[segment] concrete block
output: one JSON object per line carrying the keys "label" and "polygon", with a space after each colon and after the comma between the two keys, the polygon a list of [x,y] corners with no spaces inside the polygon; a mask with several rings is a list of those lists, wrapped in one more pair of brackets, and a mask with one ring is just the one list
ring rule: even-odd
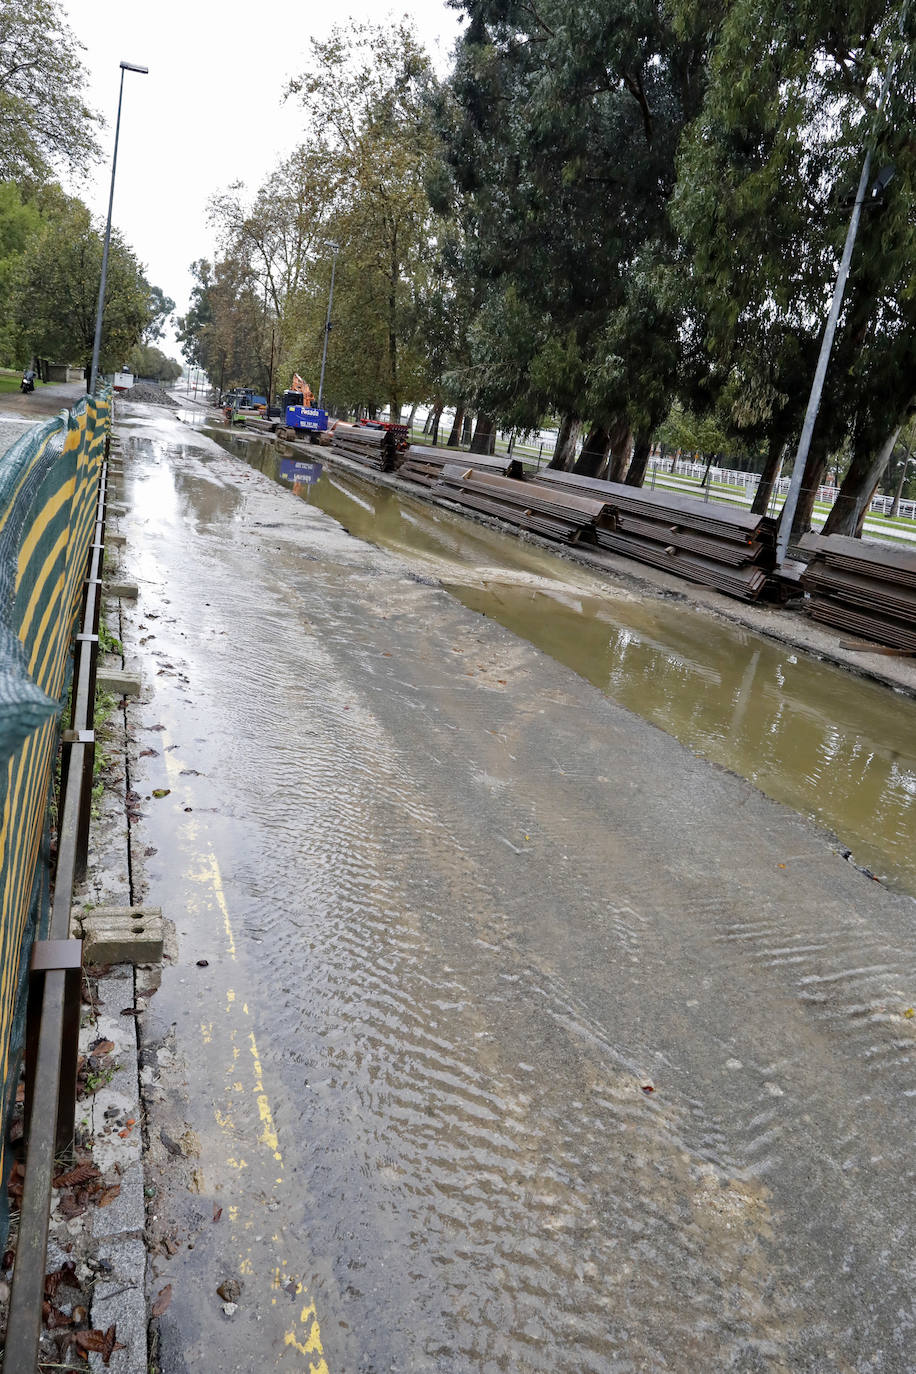
{"label": "concrete block", "polygon": [[117,696],[139,696],[142,689],[142,680],[139,674],[128,671],[100,668],[97,672],[97,685],[103,690],[108,691]]}
{"label": "concrete block", "polygon": [[102,1374],[147,1374],[148,1365],[145,1284],[146,1252],[141,1239],[121,1239],[106,1241],[99,1247],[99,1258],[111,1266],[110,1272],[100,1273],[91,1304],[91,1320],[94,1328],[106,1331],[114,1324],[116,1340],[126,1348],[113,1352],[107,1365],[99,1353],[89,1353],[90,1369]]}
{"label": "concrete block", "polygon": [[111,581],[105,581],[103,584],[103,591],[105,595],[119,599],[132,600],[136,600],[138,596],[138,586],[134,583]]}
{"label": "concrete block", "polygon": [[[92,1209],[92,1228],[94,1237],[103,1238],[126,1233],[142,1234],[145,1226],[144,1175],[142,1163],[136,1162],[122,1170],[120,1182],[121,1193],[106,1207]],[[139,1135],[139,1122],[136,1128]]]}
{"label": "concrete block", "polygon": [[106,504],[106,514],[114,516],[122,516],[127,514],[129,510],[128,505],[114,501],[108,501]]}
{"label": "concrete block", "polygon": [[83,956],[85,963],[108,964],[144,964],[160,962],[163,950],[163,932],[160,908],[129,907],[125,908],[96,909],[83,915],[81,922],[84,942]]}
{"label": "concrete block", "polygon": [[111,531],[106,529],[105,538],[106,545],[110,545],[114,547],[122,547],[126,545],[127,539],[125,534],[119,532]]}

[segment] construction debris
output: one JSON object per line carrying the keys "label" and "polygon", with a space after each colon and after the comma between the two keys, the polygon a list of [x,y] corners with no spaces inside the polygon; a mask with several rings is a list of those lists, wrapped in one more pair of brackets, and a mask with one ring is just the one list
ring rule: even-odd
{"label": "construction debris", "polygon": [[812,619],[861,636],[864,640],[906,651],[916,651],[916,553],[850,537],[807,534],[800,540],[800,548],[813,555],[801,578],[802,586],[809,596],[807,609]]}

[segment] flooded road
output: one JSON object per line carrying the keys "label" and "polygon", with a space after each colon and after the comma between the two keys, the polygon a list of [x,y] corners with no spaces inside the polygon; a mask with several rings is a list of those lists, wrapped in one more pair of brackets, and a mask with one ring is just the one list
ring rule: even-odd
{"label": "flooded road", "polygon": [[[855,860],[894,885],[916,895],[916,701],[681,603],[632,594],[609,577],[600,577],[515,539],[327,467],[319,483],[298,493],[337,519],[357,536],[399,553],[441,580],[465,605],[494,619],[571,668],[615,700],[685,743],[690,749],[750,780],[768,795],[816,819],[852,851]],[[259,470],[282,482],[275,446],[217,432],[220,441]]]}
{"label": "flooded road", "polygon": [[[123,626],[129,660],[143,662],[147,688],[137,719],[137,872],[176,929],[176,952],[143,1024],[144,1062],[157,1068],[147,1132],[161,1166],[150,1224],[157,1243],[150,1292],[174,1285],[162,1326],[162,1374],[186,1370],[558,1374],[710,1370],[903,1371],[912,1368],[916,1243],[912,1151],[916,977],[914,904],[865,879],[809,824],[627,710],[567,667],[425,581],[411,562],[368,546],[257,472],[162,415],[124,423],[127,569],[140,584],[140,601]],[[215,1288],[230,1276],[242,1284],[236,1310],[227,1315]],[[591,583],[571,568],[570,600]]]}

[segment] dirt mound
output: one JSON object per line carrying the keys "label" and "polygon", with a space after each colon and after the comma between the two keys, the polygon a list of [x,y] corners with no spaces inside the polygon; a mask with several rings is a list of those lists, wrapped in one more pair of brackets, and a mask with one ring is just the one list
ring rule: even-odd
{"label": "dirt mound", "polygon": [[178,408],[176,401],[156,384],[148,382],[140,382],[121,394],[122,399],[155,405],[164,406],[174,409]]}

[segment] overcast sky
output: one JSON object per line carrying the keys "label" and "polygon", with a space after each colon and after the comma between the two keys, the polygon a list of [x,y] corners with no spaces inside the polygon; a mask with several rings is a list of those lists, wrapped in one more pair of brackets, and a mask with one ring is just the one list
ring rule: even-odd
{"label": "overcast sky", "polygon": [[[104,113],[109,125],[103,137],[104,159],[87,185],[72,187],[101,218],[107,210],[121,59],[150,68],[149,76],[126,72],[113,221],[147,268],[148,278],[176,301],[179,314],[185,311],[192,282],[188,269],[192,260],[212,254],[212,236],[206,221],[207,198],[237,178],[255,185],[282,162],[284,152],[301,138],[301,113],[294,104],[281,105],[281,94],[289,76],[308,70],[309,36],[324,37],[336,21],[383,22],[407,14],[414,31],[430,51],[439,70],[444,70],[459,29],[458,16],[441,0],[408,0],[393,7],[389,0],[345,0],[339,5],[260,0],[256,5],[235,0],[158,0],[157,4],[114,3],[110,0],[61,0],[71,28],[85,47],[89,102]],[[162,347],[180,357],[171,334]]]}

